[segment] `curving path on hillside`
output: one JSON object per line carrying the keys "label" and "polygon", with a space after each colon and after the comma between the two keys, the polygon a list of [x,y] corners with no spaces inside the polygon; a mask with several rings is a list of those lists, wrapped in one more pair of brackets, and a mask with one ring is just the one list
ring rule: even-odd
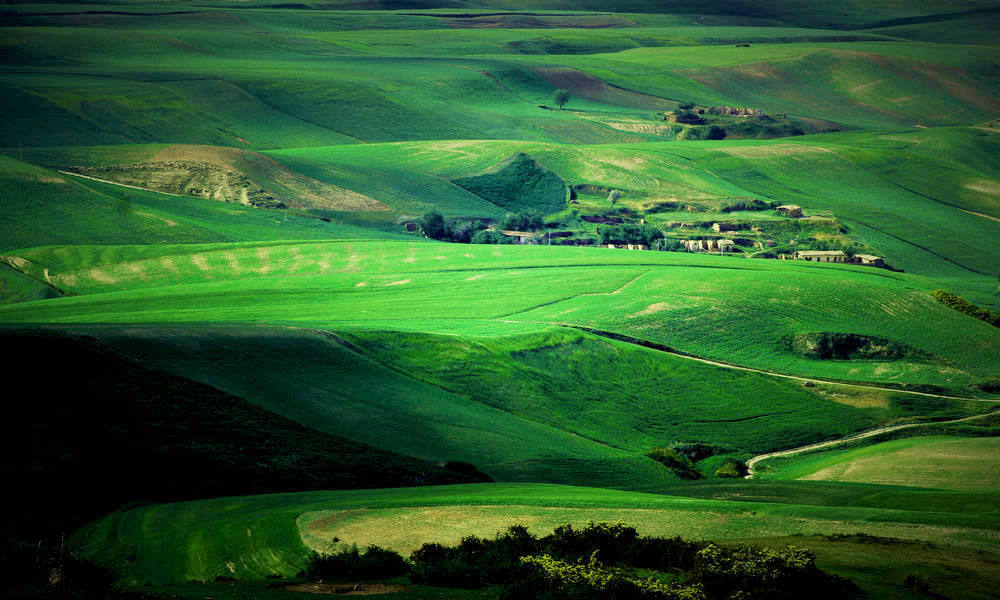
{"label": "curving path on hillside", "polygon": [[1000,398],[972,398],[939,394],[865,384],[861,384],[791,375],[702,358],[688,354],[658,343],[627,335],[583,326],[561,323],[562,325],[603,337],[637,345],[673,355],[681,358],[729,369],[758,373],[775,377],[820,384],[841,386],[883,391],[943,399],[995,404],[1000,403]]}
{"label": "curving path on hillside", "polygon": [[993,412],[945,421],[913,423],[882,427],[836,439],[807,445],[790,449],[762,454],[749,459],[746,463],[748,474],[744,477],[750,480],[754,475],[754,466],[761,461],[781,457],[790,456],[839,445],[845,443],[879,435],[884,433],[906,429],[964,422],[981,419],[996,414]]}
{"label": "curving path on hillside", "polygon": [[[661,344],[622,334],[586,327],[565,324],[569,326],[596,335],[638,345],[690,360],[730,369],[753,372],[776,377],[821,384],[852,387],[952,400],[998,404],[1000,399],[967,398],[862,384],[856,384],[790,375],[701,358],[680,352]],[[914,423],[886,426],[832,440],[806,445],[799,447],[758,455],[748,460],[746,464],[748,471],[747,480],[754,476],[753,466],[766,459],[794,455],[839,445],[844,443],[875,436],[894,431],[913,428],[964,422],[980,419],[993,415],[995,411],[952,420]]]}

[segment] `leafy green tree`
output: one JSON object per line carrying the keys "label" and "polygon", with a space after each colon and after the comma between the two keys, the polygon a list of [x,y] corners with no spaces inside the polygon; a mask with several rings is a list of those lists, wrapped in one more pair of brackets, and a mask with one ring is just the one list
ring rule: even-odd
{"label": "leafy green tree", "polygon": [[714,125],[712,125],[708,133],[707,140],[721,140],[725,139],[726,135],[726,131],[722,128]]}
{"label": "leafy green tree", "polygon": [[561,110],[567,104],[571,97],[568,91],[560,89],[555,92],[554,98],[554,102]]}
{"label": "leafy green tree", "polygon": [[477,233],[485,228],[478,219],[473,221],[463,221],[456,223],[451,227],[450,240],[457,243],[470,243],[472,237]]}
{"label": "leafy green tree", "polygon": [[620,198],[622,194],[619,190],[613,188],[609,194],[608,199],[610,204],[612,208]]}
{"label": "leafy green tree", "polygon": [[599,231],[600,244],[644,244],[651,247],[655,241],[663,237],[663,233],[657,228],[651,225],[639,225],[628,223],[620,226],[609,226],[601,227]]}
{"label": "leafy green tree", "polygon": [[421,222],[421,226],[425,235],[429,238],[439,240],[445,240],[449,238],[451,233],[448,228],[445,222],[442,214],[436,211],[430,211],[424,215]]}
{"label": "leafy green tree", "polygon": [[537,231],[543,227],[543,221],[541,213],[533,209],[528,209],[522,212],[509,214],[504,217],[501,226],[503,230],[530,231]]}
{"label": "leafy green tree", "polygon": [[498,231],[489,229],[476,232],[471,239],[471,243],[476,244],[501,244],[510,243],[509,239]]}

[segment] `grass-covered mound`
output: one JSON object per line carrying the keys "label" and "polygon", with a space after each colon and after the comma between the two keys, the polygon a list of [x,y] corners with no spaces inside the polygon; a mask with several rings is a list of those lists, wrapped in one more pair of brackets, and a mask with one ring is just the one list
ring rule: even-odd
{"label": "grass-covered mound", "polygon": [[541,167],[536,161],[526,154],[518,153],[482,175],[453,179],[455,184],[511,212],[522,212],[526,210],[533,209],[545,214],[557,212],[565,207],[566,185],[557,175]]}

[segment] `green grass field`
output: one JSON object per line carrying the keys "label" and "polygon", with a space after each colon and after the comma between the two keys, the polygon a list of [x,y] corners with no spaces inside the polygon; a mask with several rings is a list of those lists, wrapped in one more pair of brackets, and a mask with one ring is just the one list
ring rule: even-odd
{"label": "green grass field", "polygon": [[[517,521],[542,534],[562,523],[622,519],[648,534],[809,547],[821,567],[856,580],[871,598],[910,598],[902,578],[922,573],[940,597],[989,598],[999,581],[995,418],[949,422],[990,411],[1000,399],[1000,329],[939,303],[930,292],[941,288],[992,310],[1000,309],[1000,95],[996,5],[985,0],[921,0],[754,3],[630,0],[619,2],[417,0],[405,2],[307,0],[294,6],[215,0],[196,5],[124,0],[108,3],[3,5],[0,16],[0,326],[7,337],[72,338],[102,348],[171,389],[193,389],[253,406],[210,414],[230,425],[203,435],[212,445],[261,436],[253,451],[285,466],[301,455],[322,463],[333,481],[352,481],[369,452],[391,451],[403,471],[381,464],[385,482],[454,475],[471,464],[496,483],[439,487],[282,493],[95,510],[85,501],[67,514],[97,519],[70,537],[71,551],[116,571],[126,585],[189,598],[285,597],[293,592],[265,587],[268,575],[295,576],[312,550],[375,543],[407,553],[427,541],[453,543],[470,534],[489,536]],[[455,227],[538,209],[552,246],[452,244],[427,240],[412,225],[433,210]],[[558,245],[598,239],[604,218],[658,229],[668,242],[729,238],[738,246],[726,256]],[[752,480],[714,477],[722,462],[832,440],[882,427],[923,424],[828,450],[763,461]],[[767,259],[797,249],[839,249],[883,257],[888,268]],[[684,103],[757,109],[769,116],[715,116],[698,126],[665,118]],[[693,482],[645,455],[661,447],[687,448],[705,478]],[[354,451],[352,464],[294,448],[296,427]],[[44,383],[69,371],[56,366],[37,382],[36,409],[65,405],[68,387]],[[820,359],[809,343],[860,339],[872,353]],[[110,397],[88,376],[78,403],[128,397],[123,382]],[[44,428],[11,410],[9,429],[44,437]],[[192,498],[149,480],[145,499]],[[305,472],[306,483],[245,488],[279,492],[318,488]],[[696,141],[717,122],[728,126],[729,139]],[[167,423],[183,433],[182,402],[173,402]],[[807,217],[795,220],[771,208],[796,203]],[[117,421],[94,414],[99,430],[116,431]],[[439,597],[443,592],[420,588],[399,597]],[[150,428],[165,419],[146,398]],[[742,228],[728,234],[710,228],[717,221]],[[570,92],[566,106],[555,107],[557,89]]]}
{"label": "green grass field", "polygon": [[996,455],[996,438],[962,438],[930,436],[897,440],[851,450],[824,452],[796,457],[775,459],[767,463],[766,478],[841,481],[949,489],[996,489],[1000,484],[984,458]]}
{"label": "green grass field", "polygon": [[[85,556],[100,561],[117,561],[127,581],[163,583],[213,579],[221,575],[253,580],[273,574],[291,576],[303,566],[310,545],[326,549],[336,535],[343,543],[379,543],[405,552],[431,539],[449,543],[470,532],[487,536],[518,521],[541,533],[561,522],[582,523],[595,518],[630,520],[645,534],[680,535],[693,539],[731,539],[773,535],[859,533],[909,539],[916,537],[943,546],[978,550],[992,557],[996,547],[995,518],[952,512],[927,512],[880,508],[820,507],[792,504],[705,500],[567,486],[485,484],[393,490],[325,492],[233,498],[143,507],[117,513],[82,530],[71,541]],[[456,528],[456,519],[467,519],[468,526]],[[135,558],[123,564],[119,558],[130,553]]]}
{"label": "green grass field", "polygon": [[[606,249],[473,246],[399,242],[355,241],[222,246],[54,247],[15,253],[7,261],[77,296],[0,307],[0,321],[23,322],[275,322],[330,328],[361,327],[436,331],[427,321],[464,321],[489,321],[500,332],[508,320],[517,324],[585,326],[632,335],[700,356],[777,372],[858,381],[931,384],[959,390],[990,377],[996,365],[981,358],[996,353],[997,329],[939,304],[927,293],[935,281],[860,267],[827,266],[669,253],[631,253]],[[783,338],[798,332],[839,331],[890,339],[922,352],[890,361],[817,360],[798,356]],[[741,314],[752,320],[736,331],[726,327],[726,323]],[[840,301],[831,305],[822,299],[837,288]]]}

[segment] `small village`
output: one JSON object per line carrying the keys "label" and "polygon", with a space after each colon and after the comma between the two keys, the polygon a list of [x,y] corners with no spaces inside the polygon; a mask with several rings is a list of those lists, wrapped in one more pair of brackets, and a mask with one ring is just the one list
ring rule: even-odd
{"label": "small village", "polygon": [[[569,230],[555,230],[527,231],[500,228],[497,224],[489,223],[485,227],[503,238],[502,243],[522,245],[568,245],[593,246],[618,250],[659,251],[675,251],[755,258],[858,265],[887,268],[884,258],[867,252],[853,252],[842,249],[809,248],[809,240],[802,242],[794,238],[782,240],[768,238],[764,222],[716,221],[711,223],[692,221],[665,221],[658,228],[660,235],[646,243],[636,241],[602,242],[601,227],[622,227],[631,223],[625,217],[597,215],[580,215],[579,219],[585,224],[593,226],[598,238],[580,236],[580,232]],[[795,222],[806,219],[807,215],[799,205],[781,204],[773,207],[773,214]],[[652,227],[644,217],[637,218],[638,227]],[[414,231],[420,226],[416,223],[406,223],[407,230]],[[800,249],[793,246],[807,246]]]}

